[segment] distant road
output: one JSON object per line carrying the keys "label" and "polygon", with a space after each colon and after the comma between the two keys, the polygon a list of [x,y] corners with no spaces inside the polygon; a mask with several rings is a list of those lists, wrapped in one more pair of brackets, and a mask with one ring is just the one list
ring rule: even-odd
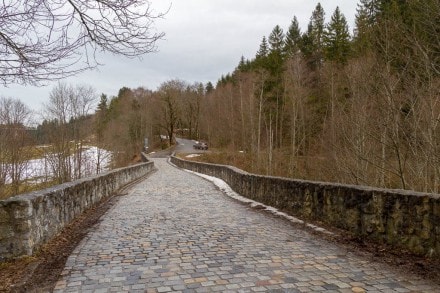
{"label": "distant road", "polygon": [[177,146],[176,144],[175,151],[178,153],[203,153],[207,151],[202,150],[198,150],[194,149],[193,145],[195,144],[195,141],[187,139],[180,138],[176,138]]}
{"label": "distant road", "polygon": [[160,151],[158,151],[154,153],[148,154],[153,158],[161,158],[166,157],[170,155],[174,152],[179,153],[203,153],[207,151],[201,150],[197,150],[192,147],[195,143],[195,141],[187,139],[180,138],[176,138],[177,145],[174,147],[166,150]]}

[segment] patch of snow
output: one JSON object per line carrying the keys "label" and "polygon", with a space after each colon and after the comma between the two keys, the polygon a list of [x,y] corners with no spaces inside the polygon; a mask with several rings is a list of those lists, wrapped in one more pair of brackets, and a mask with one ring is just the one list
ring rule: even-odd
{"label": "patch of snow", "polygon": [[184,157],[189,158],[199,157],[201,155],[199,154],[190,154]]}
{"label": "patch of snow", "polygon": [[[54,174],[54,169],[57,170],[57,154],[47,154],[42,158],[30,160],[23,164],[24,170],[22,171],[21,180],[31,181],[37,183],[41,183],[50,180]],[[96,146],[84,146],[83,148],[81,166],[81,176],[84,177],[90,176],[99,173],[104,172],[109,170],[109,166],[112,158],[112,153],[106,150],[97,148]],[[73,154],[70,158],[70,163],[72,167],[72,174],[75,174],[75,168],[76,166]],[[6,178],[6,183],[9,184],[13,181],[11,179],[8,175]],[[98,161],[99,163],[99,169],[98,166]]]}

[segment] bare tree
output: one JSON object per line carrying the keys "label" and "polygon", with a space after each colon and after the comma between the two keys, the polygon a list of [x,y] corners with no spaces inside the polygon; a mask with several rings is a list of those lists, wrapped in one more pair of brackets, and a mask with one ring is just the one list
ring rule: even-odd
{"label": "bare tree", "polygon": [[199,130],[201,106],[202,97],[204,96],[204,89],[202,83],[195,83],[195,84],[187,86],[185,93],[181,102],[182,116],[182,126],[187,129],[188,134],[188,138],[199,138]]}
{"label": "bare tree", "polygon": [[79,85],[72,89],[72,93],[69,97],[69,101],[71,110],[71,121],[70,121],[73,143],[74,153],[73,157],[74,167],[74,178],[76,179],[93,173],[90,168],[86,168],[87,158],[83,158],[84,145],[84,141],[88,134],[91,133],[90,129],[84,122],[92,111],[92,107],[96,99],[96,93],[93,87],[85,85]]}
{"label": "bare tree", "polygon": [[10,165],[8,161],[7,146],[8,141],[7,138],[8,134],[5,130],[5,126],[1,125],[0,126],[0,198],[4,196],[1,196],[4,192],[10,168]]}
{"label": "bare tree", "polygon": [[289,176],[298,176],[298,159],[301,151],[304,151],[304,143],[305,145],[307,135],[305,129],[306,128],[305,117],[305,87],[303,83],[305,72],[305,66],[298,54],[291,56],[287,62],[287,67],[285,81],[286,84],[285,89],[287,97],[291,107],[289,113],[290,127],[291,153],[289,157]]}
{"label": "bare tree", "polygon": [[79,86],[73,87],[63,83],[59,83],[53,89],[50,94],[49,101],[45,106],[46,111],[45,118],[55,122],[56,129],[50,133],[51,137],[50,140],[52,147],[46,155],[53,172],[55,179],[60,183],[79,178],[84,174],[82,153],[83,151],[83,141],[89,132],[83,130],[88,127],[83,125],[84,120],[91,111],[96,96],[93,88],[89,86]]}
{"label": "bare tree", "polygon": [[160,94],[162,99],[162,118],[160,122],[160,127],[166,131],[168,136],[169,144],[172,145],[174,137],[174,133],[176,129],[180,119],[180,111],[179,103],[182,99],[182,96],[184,92],[186,87],[186,83],[180,80],[172,80],[162,84],[159,89]]}
{"label": "bare tree", "polygon": [[18,194],[20,190],[20,185],[26,170],[28,158],[26,151],[24,148],[29,142],[29,136],[25,126],[30,122],[31,112],[21,101],[10,98],[1,98],[0,101],[0,194],[8,182],[11,186],[10,194]]}
{"label": "bare tree", "polygon": [[53,130],[49,132],[52,149],[48,149],[45,157],[48,161],[51,168],[52,174],[58,183],[62,183],[71,180],[72,168],[70,160],[70,148],[68,130],[67,124],[70,118],[70,113],[69,96],[72,95],[71,90],[66,83],[60,83],[52,89],[49,97],[49,101],[45,106],[46,113],[44,114],[46,119],[54,122]]}
{"label": "bare tree", "polygon": [[96,52],[101,51],[129,57],[136,57],[156,50],[156,43],[165,34],[154,29],[154,21],[165,14],[153,12],[149,0],[126,0],[122,1],[104,0],[85,1],[81,0],[69,0],[65,1],[51,0],[28,1],[24,0],[4,0],[0,6],[0,81],[6,85],[10,83],[37,84],[43,81],[59,79],[95,67],[100,64],[95,57]]}

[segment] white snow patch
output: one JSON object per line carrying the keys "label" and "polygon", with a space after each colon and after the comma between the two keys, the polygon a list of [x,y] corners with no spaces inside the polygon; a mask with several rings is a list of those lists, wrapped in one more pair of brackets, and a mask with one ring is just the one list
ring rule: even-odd
{"label": "white snow patch", "polygon": [[201,155],[199,154],[190,154],[184,157],[189,158],[199,157]]}
{"label": "white snow patch", "polygon": [[[315,231],[331,235],[333,235],[333,233],[323,228],[305,222],[297,218],[280,211],[276,208],[265,205],[261,203],[242,196],[237,193],[224,181],[216,177],[211,176],[189,170],[183,169],[187,172],[197,175],[208,180],[212,182],[222,191],[228,196],[241,202],[248,204],[253,208],[258,207],[263,207],[264,210],[269,212],[277,216],[284,218],[293,223],[298,224],[305,224],[309,228]],[[168,162],[175,167],[178,167],[172,163],[169,158]]]}
{"label": "white snow patch", "polygon": [[[97,148],[96,146],[83,146],[81,175],[84,177],[93,175],[97,173],[108,171],[109,169],[112,157],[112,153],[106,150]],[[24,165],[25,168],[22,173],[21,180],[26,180],[38,183],[44,182],[52,178],[54,173],[53,170],[56,166],[56,154],[51,154],[41,158],[27,161]],[[75,165],[73,156],[70,157],[72,168],[72,174],[75,170],[74,169]],[[8,175],[6,178],[6,183],[9,184],[13,181],[11,179]],[[97,168],[98,164],[99,160],[99,168]],[[38,146],[44,148],[45,146]]]}

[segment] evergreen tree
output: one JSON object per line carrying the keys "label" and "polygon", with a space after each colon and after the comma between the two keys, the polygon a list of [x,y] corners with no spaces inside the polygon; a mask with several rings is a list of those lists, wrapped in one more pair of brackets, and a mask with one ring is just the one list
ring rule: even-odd
{"label": "evergreen tree", "polygon": [[246,72],[250,70],[251,69],[250,66],[250,61],[245,59],[245,58],[243,55],[241,58],[238,66],[237,69],[242,72]]}
{"label": "evergreen tree", "polygon": [[302,49],[303,53],[308,60],[309,65],[312,69],[316,69],[321,67],[323,59],[323,48],[324,46],[323,41],[324,27],[325,13],[320,3],[318,3],[315,9],[312,14],[308,27],[307,34],[303,35],[302,42]]}
{"label": "evergreen tree", "polygon": [[97,108],[95,118],[95,131],[97,143],[100,148],[103,142],[104,138],[104,131],[107,126],[109,120],[108,113],[108,100],[106,95],[102,93],[100,99],[100,101]]}
{"label": "evergreen tree", "polygon": [[284,61],[283,51],[284,47],[284,34],[282,30],[279,25],[276,25],[269,36],[269,42],[270,48],[268,56],[268,61],[267,68],[270,70],[271,74],[277,77],[281,75],[283,65]]}
{"label": "evergreen tree", "polygon": [[255,59],[254,64],[256,68],[267,68],[268,63],[267,58],[268,60],[269,48],[266,37],[264,36],[261,43]]}
{"label": "evergreen tree", "polygon": [[276,25],[269,36],[270,53],[271,52],[276,52],[280,54],[282,53],[284,42],[284,35],[283,31],[279,25]]}
{"label": "evergreen tree", "polygon": [[422,4],[415,1],[409,2],[407,9],[412,13],[412,20],[409,24],[409,27],[414,35],[412,39],[417,38],[417,42],[411,41],[412,44],[417,43],[422,47],[418,48],[425,53],[421,55],[431,61],[427,63],[431,65],[429,71],[432,71],[436,76],[440,76],[440,0],[425,0]]}
{"label": "evergreen tree", "polygon": [[100,101],[97,108],[97,111],[103,112],[107,111],[108,106],[107,103],[108,102],[107,95],[106,95],[103,93],[102,92],[100,99]]}
{"label": "evergreen tree", "polygon": [[284,49],[285,54],[290,57],[291,56],[295,54],[299,51],[301,38],[301,34],[298,21],[295,15],[294,18],[291,23],[289,27],[288,31],[286,35]]}
{"label": "evergreen tree", "polygon": [[409,3],[414,3],[418,7],[423,6],[419,3],[415,3],[414,1],[398,0],[359,0],[355,22],[354,39],[354,47],[355,51],[358,56],[362,55],[366,52],[381,46],[379,43],[384,39],[389,37],[382,34],[394,33],[392,32],[397,30],[394,28],[390,31],[390,26],[401,27],[403,31],[408,24],[410,32],[414,24],[412,21],[412,12],[408,9]]}
{"label": "evergreen tree", "polygon": [[258,51],[256,55],[256,59],[267,57],[267,56],[269,52],[267,40],[265,36],[264,35]]}
{"label": "evergreen tree", "polygon": [[363,3],[366,0],[361,0],[361,4],[358,4],[357,13],[356,12],[355,23],[353,43],[354,53],[359,56],[372,49],[372,42],[371,37],[372,27],[373,23],[371,22],[368,10]]}
{"label": "evergreen tree", "polygon": [[267,68],[270,74],[265,87],[265,91],[267,94],[266,98],[268,103],[266,111],[266,120],[268,117],[270,123],[274,122],[275,131],[274,135],[275,147],[281,147],[280,143],[282,134],[280,127],[282,124],[282,119],[281,110],[285,102],[283,93],[284,93],[283,73],[284,69],[284,49],[285,39],[283,31],[277,24],[272,31],[269,37],[270,53],[269,51]]}
{"label": "evergreen tree", "polygon": [[300,48],[300,50],[305,58],[312,56],[313,50],[312,46],[313,47],[311,35],[312,27],[311,23],[309,23],[308,26],[307,30],[303,35],[302,33],[301,39],[299,44]]}
{"label": "evergreen tree", "polygon": [[205,89],[206,94],[207,94],[211,93],[214,89],[214,86],[213,85],[210,81],[206,84]]}
{"label": "evergreen tree", "polygon": [[327,25],[324,36],[325,49],[325,53],[326,59],[340,63],[346,63],[347,60],[350,53],[350,36],[347,22],[345,17],[340,11],[339,7],[337,7],[331,18],[331,22]]}
{"label": "evergreen tree", "polygon": [[132,95],[132,90],[130,88],[123,86],[125,87],[120,88],[118,94],[118,96],[116,96],[120,99],[124,99],[122,98],[128,97]]}
{"label": "evergreen tree", "polygon": [[358,14],[361,13],[365,19],[366,23],[371,26],[375,23],[378,16],[381,12],[383,10],[383,6],[385,2],[390,2],[387,0],[360,0],[360,3],[358,3]]}
{"label": "evergreen tree", "polygon": [[240,59],[240,61],[238,67],[239,70],[243,70],[245,66],[246,62],[245,64],[245,59],[243,55],[242,55]]}

